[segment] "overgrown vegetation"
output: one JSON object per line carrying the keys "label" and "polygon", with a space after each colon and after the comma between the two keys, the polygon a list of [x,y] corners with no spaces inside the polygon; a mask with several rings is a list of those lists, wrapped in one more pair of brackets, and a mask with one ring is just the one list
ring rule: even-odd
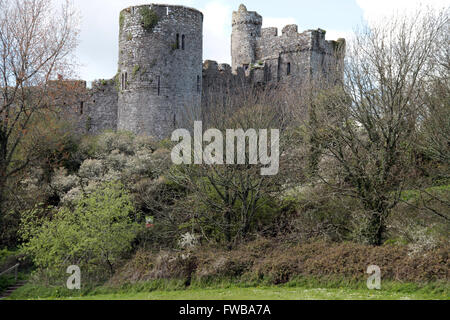
{"label": "overgrown vegetation", "polygon": [[147,6],[145,6],[140,8],[141,20],[141,24],[144,29],[145,30],[149,32],[153,30],[153,29],[157,24],[159,20],[159,19],[156,13],[151,9]]}
{"label": "overgrown vegetation", "polygon": [[[236,88],[234,95],[205,97],[208,112],[202,115],[205,130],[211,127],[223,134],[229,129],[280,128],[278,175],[261,176],[262,165],[249,165],[252,155],[249,149],[234,153],[235,166],[215,161],[211,164],[174,164],[170,157],[175,143],[129,132],[104,132],[98,135],[80,136],[63,108],[49,107],[45,85],[35,95],[44,99],[30,100],[22,80],[18,79],[16,91],[24,95],[23,111],[13,108],[14,102],[0,99],[0,157],[0,270],[22,258],[31,259],[34,270],[30,285],[23,289],[21,297],[64,297],[69,291],[53,288],[43,289],[42,285],[60,285],[70,264],[80,265],[85,281],[80,294],[109,294],[115,290],[143,290],[201,288],[216,285],[348,286],[358,289],[367,277],[365,270],[369,264],[381,266],[383,281],[413,283],[405,286],[419,291],[423,288],[435,288],[439,294],[448,294],[450,211],[450,153],[449,92],[448,12],[428,12],[411,18],[399,17],[384,25],[363,30],[349,46],[344,71],[345,79],[308,79],[293,88],[280,84],[276,91],[257,86]],[[151,31],[159,21],[150,7],[141,7],[143,29]],[[62,88],[52,102],[79,97],[76,88]],[[240,143],[261,140],[250,133]],[[17,122],[12,123],[2,114],[16,115]],[[146,72],[136,65],[131,76]],[[188,123],[193,113],[188,110],[182,115]],[[114,80],[119,91],[120,69]],[[0,88],[10,88],[9,84],[1,84]],[[121,14],[121,29],[125,19]]]}
{"label": "overgrown vegetation", "polygon": [[62,275],[67,263],[77,265],[84,269],[86,279],[90,274],[97,273],[101,280],[101,275],[105,269],[109,270],[111,277],[122,255],[131,249],[131,244],[136,235],[138,226],[131,220],[134,210],[129,196],[120,183],[111,182],[99,186],[89,195],[84,195],[78,200],[73,203],[73,208],[63,206],[55,213],[49,212],[52,216],[51,220],[43,218],[43,212],[36,210],[31,212],[23,219],[21,234],[26,243],[23,248],[23,252],[31,257],[34,263],[38,268],[46,270],[49,277]]}
{"label": "overgrown vegetation", "polygon": [[302,277],[328,280],[332,282],[338,280],[351,283],[363,282],[367,277],[365,271],[370,264],[378,265],[383,270],[382,275],[383,281],[396,281],[420,283],[440,282],[446,283],[448,275],[449,264],[448,259],[448,247],[437,248],[418,254],[401,245],[387,245],[380,247],[374,247],[346,242],[341,243],[320,241],[303,244],[297,244],[281,242],[275,242],[271,239],[259,239],[240,246],[231,252],[212,246],[203,246],[190,250],[188,255],[185,251],[154,253],[142,250],[137,252],[134,258],[117,273],[110,282],[114,284],[141,282],[159,279],[176,279],[198,283],[206,283],[210,284],[218,280],[225,280],[246,283],[263,283],[267,285],[276,285],[286,283]]}
{"label": "overgrown vegetation", "polygon": [[140,70],[140,66],[139,65],[135,65],[133,68],[132,74],[133,78],[135,78]]}

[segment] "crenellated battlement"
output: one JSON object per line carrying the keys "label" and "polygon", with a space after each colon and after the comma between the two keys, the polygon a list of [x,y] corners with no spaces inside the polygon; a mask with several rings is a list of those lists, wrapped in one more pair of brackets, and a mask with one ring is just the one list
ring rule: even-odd
{"label": "crenellated battlement", "polygon": [[[222,104],[226,108],[226,102],[253,87],[276,90],[279,84],[296,86],[303,81],[313,79],[333,83],[343,79],[342,65],[345,54],[345,40],[329,41],[325,39],[326,31],[321,29],[298,32],[298,25],[286,25],[280,32],[274,27],[262,28],[263,18],[255,11],[250,11],[242,4],[232,15],[231,55],[232,65],[207,60],[202,63],[203,31],[203,14],[196,9],[180,6],[157,4],[130,6],[120,12],[119,61],[118,73],[114,79],[96,81],[88,91],[84,82],[76,82],[86,94],[78,98],[74,109],[85,132],[94,133],[107,129],[131,131],[135,133],[152,135],[158,138],[165,138],[176,128],[187,126],[183,117],[187,107],[204,119],[208,117],[208,112],[213,104]],[[72,84],[66,81],[65,85]]]}
{"label": "crenellated battlement", "polygon": [[[262,18],[255,12],[247,11],[246,7],[241,5],[238,11],[233,13],[234,22],[239,21],[238,25],[233,24],[232,43],[232,69],[235,74],[241,67],[249,77],[253,71],[255,81],[272,82],[288,82],[295,83],[306,79],[317,78],[332,81],[342,79],[341,69],[337,66],[343,63],[345,52],[345,40],[329,41],[325,39],[326,31],[321,29],[309,30],[299,33],[297,24],[286,25],[281,31],[281,35],[278,34],[278,29],[273,27],[261,28]],[[257,24],[253,23],[253,18],[257,16]],[[263,69],[263,75],[260,74]]]}
{"label": "crenellated battlement", "polygon": [[232,26],[234,26],[240,24],[251,24],[261,26],[262,24],[263,18],[255,11],[247,11],[247,9],[245,5],[241,4],[238,10],[238,11],[233,12],[232,17]]}

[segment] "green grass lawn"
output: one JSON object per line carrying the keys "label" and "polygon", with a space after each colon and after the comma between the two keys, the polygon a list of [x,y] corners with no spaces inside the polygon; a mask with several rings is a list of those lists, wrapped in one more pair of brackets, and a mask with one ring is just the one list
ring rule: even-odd
{"label": "green grass lawn", "polygon": [[[448,300],[449,298],[445,293],[397,292],[386,290],[353,289],[343,288],[312,288],[290,287],[265,287],[251,288],[232,287],[226,288],[203,289],[199,288],[183,290],[175,290],[165,291],[159,290],[148,292],[125,292],[101,294],[89,294],[85,296],[78,295],[61,297],[51,296],[42,299],[86,300],[416,300],[443,299]],[[10,299],[20,299],[20,289]],[[41,299],[37,296],[32,299]]]}

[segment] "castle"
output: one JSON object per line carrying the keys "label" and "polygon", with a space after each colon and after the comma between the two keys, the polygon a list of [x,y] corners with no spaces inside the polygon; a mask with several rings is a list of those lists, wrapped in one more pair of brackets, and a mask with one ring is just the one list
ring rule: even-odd
{"label": "castle", "polygon": [[296,25],[287,25],[279,36],[277,28],[262,28],[263,19],[257,12],[249,11],[243,4],[233,14],[231,44],[232,66],[211,61],[202,62],[203,42],[203,14],[198,10],[182,6],[151,4],[126,8],[120,14],[119,59],[118,73],[114,79],[96,81],[88,92],[88,97],[79,103],[78,116],[86,133],[98,133],[106,129],[131,131],[137,134],[145,134],[160,138],[168,137],[173,130],[185,126],[187,108],[198,121],[208,109],[208,97],[226,94],[233,94],[233,88],[251,85],[276,86],[281,83],[288,83],[294,87],[303,80],[318,77],[331,81],[342,79],[343,75],[336,66],[344,61],[345,40],[325,41],[325,31],[318,29],[299,33]]}

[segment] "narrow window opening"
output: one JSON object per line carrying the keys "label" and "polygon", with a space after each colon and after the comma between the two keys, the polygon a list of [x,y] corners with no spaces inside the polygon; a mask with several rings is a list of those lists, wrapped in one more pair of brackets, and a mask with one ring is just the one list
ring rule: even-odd
{"label": "narrow window opening", "polygon": [[157,76],[157,88],[158,96],[160,96],[160,93],[161,89],[160,91],[161,87],[160,89],[161,81],[160,76]]}
{"label": "narrow window opening", "polygon": [[80,115],[83,115],[84,109],[84,103],[85,102],[81,101],[80,106]]}
{"label": "narrow window opening", "polygon": [[125,84],[124,72],[123,74],[122,72],[121,78],[122,82],[121,80],[121,89],[124,90],[125,88],[124,84]]}
{"label": "narrow window opening", "polygon": [[178,33],[176,36],[176,49],[179,49],[180,47],[180,36]]}
{"label": "narrow window opening", "polygon": [[182,50],[185,50],[185,35],[182,35]]}
{"label": "narrow window opening", "polygon": [[290,75],[291,73],[291,64],[289,63],[287,63],[287,75]]}
{"label": "narrow window opening", "polygon": [[197,92],[200,93],[201,89],[201,87],[200,76],[197,76]]}
{"label": "narrow window opening", "polygon": [[244,64],[243,66],[245,71],[249,68],[249,64]]}
{"label": "narrow window opening", "polygon": [[128,75],[126,71],[125,73],[125,80],[124,87],[126,91],[128,88]]}

